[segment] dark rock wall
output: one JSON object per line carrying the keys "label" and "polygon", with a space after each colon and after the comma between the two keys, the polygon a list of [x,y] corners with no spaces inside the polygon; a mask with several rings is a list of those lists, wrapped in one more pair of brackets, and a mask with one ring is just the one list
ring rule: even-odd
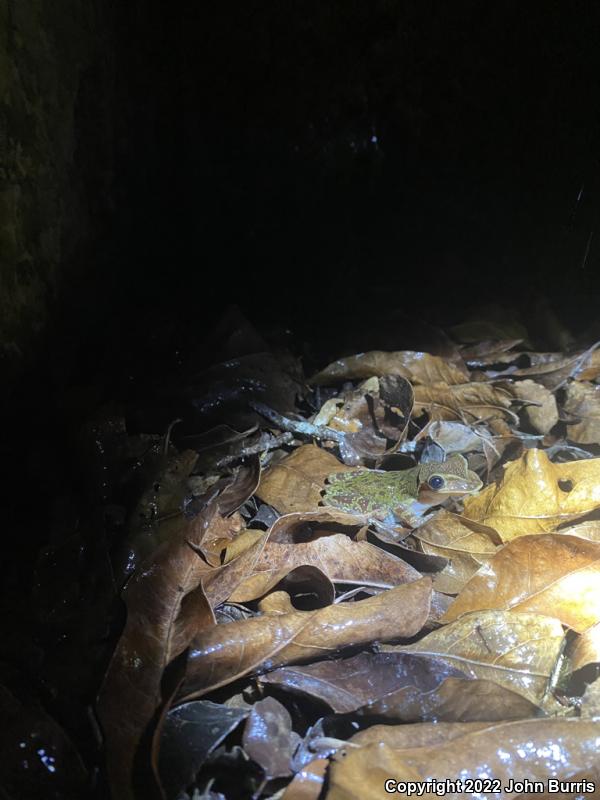
{"label": "dark rock wall", "polygon": [[114,169],[114,83],[115,53],[112,29],[112,15],[104,0],[0,0],[0,348],[2,372],[19,366],[45,328],[63,288],[89,269],[96,245],[105,232],[111,210]]}

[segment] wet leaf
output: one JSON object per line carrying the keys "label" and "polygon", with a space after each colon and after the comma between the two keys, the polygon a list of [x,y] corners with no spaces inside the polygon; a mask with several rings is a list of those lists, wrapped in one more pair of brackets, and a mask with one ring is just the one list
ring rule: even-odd
{"label": "wet leaf", "polygon": [[442,509],[421,526],[412,532],[413,537],[419,541],[424,552],[448,559],[448,565],[434,577],[434,586],[436,590],[452,594],[458,593],[466,583],[496,552],[501,540],[494,529]]}
{"label": "wet leaf", "polygon": [[319,758],[315,758],[301,769],[295,776],[282,795],[282,800],[318,800],[323,787],[325,774],[329,764],[328,760]]}
{"label": "wet leaf", "polygon": [[232,708],[209,701],[193,701],[170,710],[163,724],[160,741],[159,772],[161,785],[165,792],[167,800],[174,800],[185,787],[190,784],[210,753],[249,715],[250,709]]}
{"label": "wet leaf", "polygon": [[302,662],[333,655],[346,647],[413,636],[420,630],[426,621],[431,600],[431,579],[424,578],[361,601],[343,603],[316,610],[263,616],[206,630],[194,639],[188,664],[187,676],[181,695],[186,699],[200,695],[250,673],[264,671],[288,664]]}
{"label": "wet leaf", "polygon": [[572,441],[584,444],[600,444],[600,386],[587,383],[572,382],[567,388],[567,394],[563,409],[576,420],[568,423],[568,438]]}
{"label": "wet leaf", "polygon": [[276,508],[280,513],[285,514],[297,511],[306,511],[318,508],[326,477],[335,472],[340,472],[351,469],[342,464],[331,454],[313,444],[299,447],[281,461],[263,473],[256,493],[263,501]]}
{"label": "wet leaf", "polygon": [[355,734],[350,740],[354,745],[365,746],[376,743],[382,743],[396,750],[407,749],[443,744],[464,735],[488,728],[489,724],[485,722],[467,722],[453,723],[440,721],[432,723],[409,723],[402,725],[374,725]]}
{"label": "wet leaf", "polygon": [[457,668],[439,659],[404,653],[363,653],[351,658],[276,670],[260,678],[261,683],[274,684],[293,692],[316,698],[327,704],[337,713],[357,712],[362,716],[386,717],[394,720],[411,721],[433,719],[504,719],[534,715],[537,710],[535,705],[509,690],[489,682],[469,679]]}
{"label": "wet leaf", "polygon": [[190,380],[186,386],[165,387],[164,394],[186,399],[195,410],[199,423],[206,427],[225,423],[233,427],[244,429],[261,420],[248,406],[250,400],[258,400],[281,413],[285,413],[294,407],[296,396],[302,394],[303,388],[297,365],[293,360],[278,357],[267,352],[246,355],[216,364]]}
{"label": "wet leaf", "polygon": [[469,677],[490,680],[521,695],[534,704],[540,705],[546,692],[549,678],[553,671],[563,642],[564,633],[559,620],[533,613],[514,613],[502,611],[481,611],[462,618],[430,633],[414,644],[394,647],[394,652],[406,652],[432,655],[459,669]]}
{"label": "wet leaf", "polygon": [[600,621],[600,544],[573,536],[557,534],[518,537],[503,547],[465,586],[444,617],[444,621],[451,621],[468,612],[484,609],[499,609],[549,615],[580,632]]}
{"label": "wet leaf", "polygon": [[543,450],[531,449],[526,451],[521,458],[506,465],[504,474],[500,481],[487,487],[476,496],[467,498],[464,503],[464,516],[495,528],[505,541],[524,535],[555,530],[558,526],[585,514],[600,506],[600,459],[590,459],[559,464],[553,464]]}
{"label": "wet leaf", "polygon": [[106,739],[107,762],[110,781],[115,793],[124,799],[132,796],[132,770],[136,751],[146,727],[164,700],[161,691],[161,680],[166,667],[187,648],[195,632],[214,625],[212,607],[226,600],[236,586],[253,567],[262,545],[260,540],[230,563],[215,569],[210,567],[193,548],[200,545],[218,511],[218,500],[216,495],[202,513],[182,527],[178,535],[161,545],[138,569],[128,583],[123,594],[127,610],[127,621],[107,672],[98,700],[98,711]]}
{"label": "wet leaf", "polygon": [[427,353],[411,351],[401,351],[389,352],[376,350],[340,359],[330,364],[310,379],[311,384],[324,384],[340,382],[346,380],[366,379],[374,376],[395,375],[403,377],[415,384],[427,384],[441,382],[452,384],[463,383],[468,376],[467,371],[453,363]]}
{"label": "wet leaf", "polygon": [[294,752],[300,741],[299,735],[292,730],[292,721],[290,715],[284,706],[274,698],[268,697],[254,704],[246,724],[243,736],[243,743],[244,749],[249,757],[261,766],[267,779],[287,777],[292,774],[291,761]]}
{"label": "wet leaf", "polygon": [[148,482],[142,495],[131,515],[128,532],[116,558],[116,570],[120,586],[145,558],[146,558],[163,542],[167,541],[182,526],[183,503],[187,489],[185,480],[191,473],[196,463],[197,454],[189,449],[178,454],[163,455],[157,463],[156,468],[148,477]]}
{"label": "wet leaf", "polygon": [[[441,787],[447,780],[498,779],[504,787],[510,781],[539,781],[546,787],[550,777],[564,781],[590,780],[597,783],[600,778],[600,763],[597,758],[597,741],[600,734],[600,720],[548,720],[521,720],[470,731],[447,742],[434,745],[396,750],[385,744],[372,744],[365,747],[346,747],[336,755],[331,769],[327,800],[371,800],[389,797],[385,789],[385,781],[392,776],[397,781],[439,781]],[[480,800],[506,800],[517,796],[527,798],[561,796],[536,793],[516,794],[503,790],[499,792],[484,791],[477,794]],[[462,800],[466,793],[446,790],[443,795],[450,800]],[[394,791],[395,797],[408,797],[407,793]]]}
{"label": "wet leaf", "polygon": [[376,701],[381,701],[389,695],[407,689],[423,694],[431,691],[449,676],[463,677],[460,670],[446,665],[439,661],[427,660],[408,653],[362,653],[350,658],[324,661],[314,664],[285,667],[268,673],[258,678],[261,684],[275,685],[308,697],[314,697],[325,703],[336,713],[349,713]]}

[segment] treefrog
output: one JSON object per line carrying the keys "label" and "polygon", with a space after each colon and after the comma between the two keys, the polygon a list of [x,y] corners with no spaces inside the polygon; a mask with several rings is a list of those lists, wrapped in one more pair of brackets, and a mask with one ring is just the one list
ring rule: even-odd
{"label": "treefrog", "polygon": [[323,493],[322,504],[339,509],[352,514],[367,522],[379,523],[383,528],[393,528],[400,525],[416,528],[423,522],[423,514],[431,507],[442,503],[447,497],[476,493],[482,488],[482,482],[476,473],[468,469],[467,461],[461,454],[455,454],[441,462],[426,462],[409,469],[400,471],[366,470],[336,473],[327,477],[328,484]]}

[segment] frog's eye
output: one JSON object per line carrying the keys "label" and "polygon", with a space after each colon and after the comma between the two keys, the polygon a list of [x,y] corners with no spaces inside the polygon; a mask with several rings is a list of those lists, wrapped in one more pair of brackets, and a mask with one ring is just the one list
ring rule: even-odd
{"label": "frog's eye", "polygon": [[445,483],[444,478],[439,475],[433,475],[427,480],[428,484],[433,491],[438,491],[444,487]]}

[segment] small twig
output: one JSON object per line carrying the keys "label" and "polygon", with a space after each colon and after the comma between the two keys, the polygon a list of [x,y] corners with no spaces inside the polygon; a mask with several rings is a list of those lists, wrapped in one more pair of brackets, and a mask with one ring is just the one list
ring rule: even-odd
{"label": "small twig", "polygon": [[345,435],[342,431],[337,431],[326,426],[316,426],[304,420],[300,421],[296,420],[292,420],[283,416],[263,403],[255,401],[248,401],[251,408],[282,430],[286,431],[299,435],[309,436],[313,438],[325,440],[331,440],[341,444],[345,439]]}
{"label": "small twig", "polygon": [[292,432],[285,432],[280,435],[270,437],[269,441],[260,441],[250,446],[244,448],[238,452],[224,457],[215,463],[217,467],[224,467],[239,459],[249,455],[266,452],[279,446],[291,442],[294,438]]}

